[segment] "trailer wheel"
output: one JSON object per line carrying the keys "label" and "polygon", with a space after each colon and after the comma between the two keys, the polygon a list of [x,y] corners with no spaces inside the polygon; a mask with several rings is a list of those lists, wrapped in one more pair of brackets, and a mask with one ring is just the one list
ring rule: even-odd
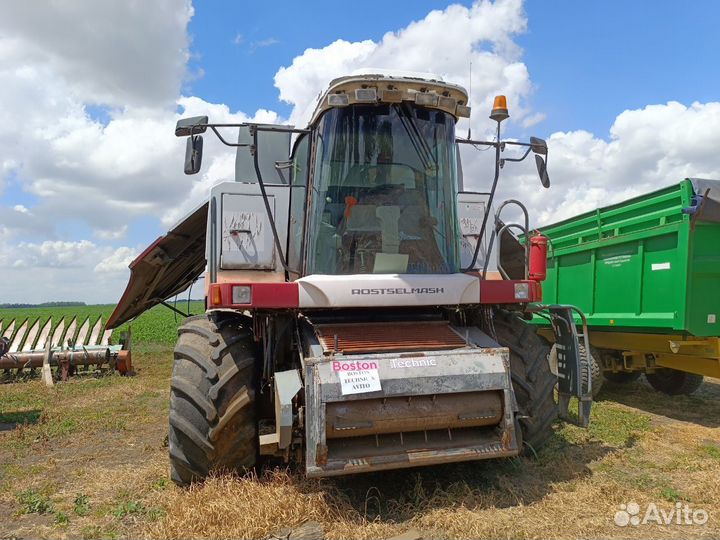
{"label": "trailer wheel", "polygon": [[650,384],[654,389],[670,395],[689,395],[698,389],[701,385],[704,379],[702,375],[695,374],[669,368],[657,368],[654,373],[646,373],[646,378]]}
{"label": "trailer wheel", "polygon": [[618,372],[604,372],[603,376],[605,380],[613,384],[618,384],[622,385],[627,384],[634,382],[638,380],[642,374],[640,371],[622,371]]}
{"label": "trailer wheel", "polygon": [[252,335],[244,318],[238,315],[224,314],[204,314],[188,318],[178,330],[179,337],[174,350],[174,364],[172,373],[169,424],[169,450],[172,480],[177,484],[183,486],[205,478],[214,470],[244,471],[255,466],[258,453],[257,421],[255,407],[256,353]]}
{"label": "trailer wheel", "polygon": [[523,441],[536,450],[542,446],[552,433],[552,425],[557,417],[558,409],[554,397],[554,391],[558,378],[551,372],[548,359],[549,347],[546,341],[536,334],[536,328],[513,314],[497,309],[493,323],[497,340],[501,345],[510,348],[510,364],[513,387],[519,408],[519,420]]}

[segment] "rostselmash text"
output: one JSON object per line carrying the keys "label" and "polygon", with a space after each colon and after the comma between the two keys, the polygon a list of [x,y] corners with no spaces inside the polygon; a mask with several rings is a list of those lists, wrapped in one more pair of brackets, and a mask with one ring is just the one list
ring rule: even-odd
{"label": "rostselmash text", "polygon": [[354,295],[404,295],[431,294],[440,294],[444,293],[444,288],[436,287],[420,287],[418,288],[372,288],[352,289],[351,294]]}

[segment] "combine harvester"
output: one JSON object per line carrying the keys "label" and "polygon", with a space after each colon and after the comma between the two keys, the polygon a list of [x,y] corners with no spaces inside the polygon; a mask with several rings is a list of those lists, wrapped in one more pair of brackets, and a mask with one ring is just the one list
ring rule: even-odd
{"label": "combine harvester", "polygon": [[79,368],[86,372],[104,368],[118,371],[123,375],[130,374],[132,370],[129,338],[125,338],[121,345],[109,345],[112,329],[103,329],[102,319],[98,318],[94,323],[88,317],[81,324],[75,316],[67,324],[63,317],[54,325],[51,317],[43,323],[40,317],[31,322],[28,318],[19,323],[14,318],[4,323],[0,319],[0,368],[6,381],[16,380],[24,375],[34,376],[44,363],[56,369],[59,380],[67,380],[68,376],[75,374]]}
{"label": "combine harvester", "polygon": [[[541,228],[542,234],[549,238],[547,278],[542,289],[544,302],[566,302],[579,306],[587,316],[593,350],[595,381],[592,387],[598,392],[604,379],[616,383],[627,383],[637,380],[643,373],[653,388],[671,395],[690,394],[702,384],[703,376],[720,377],[720,181],[712,180],[686,179],[678,184]],[[554,336],[549,328],[540,332],[550,339]],[[542,319],[536,318],[535,322],[548,324]]]}
{"label": "combine harvester", "polygon": [[[172,480],[181,485],[205,478],[213,469],[250,469],[262,455],[303,463],[307,476],[320,477],[518,455],[526,445],[538,449],[549,436],[558,413],[567,419],[570,395],[579,397],[578,422],[587,425],[591,403],[588,369],[570,306],[538,306],[541,283],[532,276],[544,274],[545,258],[536,259],[542,268],[531,268],[526,253],[509,228],[527,233],[527,225],[502,226],[503,254],[519,250],[522,268],[517,279],[486,280],[481,246],[502,166],[534,154],[542,184],[548,187],[546,142],[533,138],[527,143],[500,140],[500,123],[509,116],[504,96],[497,97],[490,118],[496,122],[495,138],[489,141],[455,139],[456,120],[470,115],[466,90],[438,79],[378,74],[339,77],[320,98],[307,129],[279,125],[211,124],[205,116],[178,121],[175,134],[187,138],[186,174],[200,171],[204,133],[211,130],[225,145],[237,148],[236,181],[215,184],[207,201],[131,263],[131,279],[107,326],[112,329],[185,289],[205,271],[207,313],[188,318],[179,329],[171,384],[169,449]],[[494,150],[495,176],[485,193],[463,191],[458,144]],[[531,317],[531,305],[552,317],[562,351],[555,366],[549,360],[549,346],[524,319]],[[472,247],[462,262],[461,245]],[[554,388],[559,387],[560,407],[554,402]]]}

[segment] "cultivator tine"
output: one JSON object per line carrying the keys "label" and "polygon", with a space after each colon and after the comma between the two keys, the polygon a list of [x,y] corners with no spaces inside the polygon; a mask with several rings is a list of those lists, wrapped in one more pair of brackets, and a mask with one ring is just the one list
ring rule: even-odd
{"label": "cultivator tine", "polygon": [[102,329],[102,317],[100,316],[96,322],[90,334],[90,337],[88,341],[88,345],[94,345],[98,344],[98,338]]}
{"label": "cultivator tine", "polygon": [[89,317],[87,317],[83,323],[74,342],[74,345],[79,346],[84,346],[86,337],[89,331],[90,325]]}
{"label": "cultivator tine", "polygon": [[112,334],[113,330],[111,329],[107,329],[103,332],[101,340],[99,344],[104,346],[109,344],[109,340]]}
{"label": "cultivator tine", "polygon": [[70,345],[74,344],[74,339],[77,323],[77,317],[73,317],[64,335],[63,340],[62,346]]}
{"label": "cultivator tine", "polygon": [[50,343],[51,343],[51,347],[55,347],[61,344],[62,337],[65,326],[65,320],[63,316],[60,320],[52,335]]}
{"label": "cultivator tine", "polygon": [[40,321],[41,320],[37,319],[28,332],[23,344],[21,351],[24,352],[29,351],[33,349],[34,342],[40,328]]}
{"label": "cultivator tine", "polygon": [[52,318],[50,317],[46,322],[41,331],[36,344],[36,349],[45,349],[49,338],[50,333],[52,329]]}
{"label": "cultivator tine", "polygon": [[12,336],[15,326],[15,319],[11,320],[9,324],[2,335],[2,337],[6,338],[9,340]]}
{"label": "cultivator tine", "polygon": [[15,336],[7,352],[13,353],[18,351],[26,332],[28,324],[28,320],[26,319],[21,325],[15,334]]}

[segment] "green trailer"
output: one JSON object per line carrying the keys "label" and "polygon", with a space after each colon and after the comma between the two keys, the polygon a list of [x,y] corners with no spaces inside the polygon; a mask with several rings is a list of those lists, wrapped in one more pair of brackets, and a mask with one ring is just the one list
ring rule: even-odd
{"label": "green trailer", "polygon": [[[604,379],[620,383],[636,380],[643,372],[654,388],[670,394],[691,393],[701,384],[703,376],[720,377],[720,214],[720,181],[687,179],[679,183],[611,206],[604,207],[540,229],[549,239],[547,278],[543,285],[543,303],[575,304],[586,314],[597,371],[602,373]],[[598,389],[601,377],[594,386]]]}

